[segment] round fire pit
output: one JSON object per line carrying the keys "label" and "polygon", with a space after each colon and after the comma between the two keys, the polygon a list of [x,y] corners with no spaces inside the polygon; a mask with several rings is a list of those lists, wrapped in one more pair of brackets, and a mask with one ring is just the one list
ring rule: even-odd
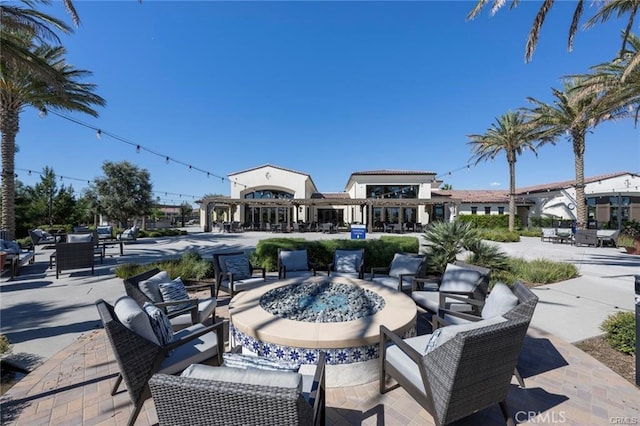
{"label": "round fire pit", "polygon": [[417,312],[415,304],[407,295],[368,281],[346,278],[330,278],[325,276],[281,281],[238,294],[231,301],[229,307],[231,323],[230,328],[232,340],[247,350],[259,355],[301,364],[315,364],[320,351],[327,352],[326,386],[348,386],[374,381],[378,376],[379,336],[380,325],[384,325],[398,334],[406,337],[414,335]]}

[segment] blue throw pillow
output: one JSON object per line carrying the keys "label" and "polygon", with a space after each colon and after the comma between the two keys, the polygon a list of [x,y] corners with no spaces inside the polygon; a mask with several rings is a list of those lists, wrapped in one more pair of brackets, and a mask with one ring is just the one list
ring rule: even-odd
{"label": "blue throw pillow", "polygon": [[173,328],[169,319],[162,309],[148,302],[144,302],[143,309],[149,317],[150,323],[154,333],[162,346],[165,346],[173,341]]}
{"label": "blue throw pillow", "polygon": [[[178,277],[169,283],[159,283],[159,289],[164,302],[180,301],[189,299],[186,289],[180,277]],[[190,303],[186,303],[184,304],[179,304],[167,306],[167,312],[170,313],[190,307]]]}

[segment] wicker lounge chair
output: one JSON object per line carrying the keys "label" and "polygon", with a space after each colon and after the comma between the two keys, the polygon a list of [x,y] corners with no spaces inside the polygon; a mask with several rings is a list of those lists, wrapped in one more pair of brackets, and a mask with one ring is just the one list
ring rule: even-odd
{"label": "wicker lounge chair", "polygon": [[316,276],[316,266],[309,261],[307,249],[298,249],[292,250],[279,248],[277,261],[278,273],[279,279],[284,279],[296,277]]}
{"label": "wicker lounge chair", "polygon": [[213,261],[215,273],[216,288],[215,292],[216,298],[221,287],[232,297],[238,292],[255,288],[266,283],[266,269],[252,266],[246,253],[239,251],[237,252],[221,252],[213,254]]}
{"label": "wicker lounge chair", "polygon": [[68,242],[58,243],[55,245],[56,249],[55,253],[56,265],[56,278],[59,278],[59,274],[64,270],[74,269],[91,268],[91,275],[94,275],[94,266],[95,246],[92,240],[87,242]]}
{"label": "wicker lounge chair", "polygon": [[336,249],[334,253],[334,261],[327,266],[327,272],[329,276],[348,276],[361,279],[364,279],[364,249]]}
{"label": "wicker lounge chair", "polygon": [[574,238],[574,245],[579,246],[584,245],[597,247],[599,244],[599,242],[597,234],[597,230],[593,229],[580,229],[575,232]]}
{"label": "wicker lounge chair", "polygon": [[[381,325],[380,392],[384,393],[399,386],[403,387],[417,402],[433,416],[436,425],[445,425],[498,403],[508,424],[513,424],[513,420],[509,414],[506,401],[512,377],[537,299],[531,291],[522,285],[513,289],[519,303],[499,318],[479,321],[470,325],[443,327],[443,331],[449,329],[449,338],[442,340],[442,331],[435,341],[431,340],[432,334],[403,339],[385,327]],[[387,374],[398,383],[391,387],[387,387]],[[395,344],[387,346],[390,341]]]}
{"label": "wicker lounge chair", "polygon": [[[154,375],[149,382],[160,425],[176,425],[199,424],[227,426],[232,425],[324,425],[325,421],[324,372],[325,354],[321,352],[315,374],[307,380],[300,373],[252,369],[248,370],[231,367],[200,368],[198,377],[178,377],[161,374]],[[192,376],[197,374],[186,374]]]}
{"label": "wicker lounge chair", "polygon": [[444,298],[449,295],[458,295],[459,299],[450,303],[445,307],[452,310],[460,310],[467,311],[472,310],[479,313],[481,306],[475,305],[470,305],[464,302],[468,299],[472,299],[483,302],[487,295],[491,271],[486,268],[461,262],[457,262],[454,264],[448,264],[443,275],[436,288],[431,285],[429,289],[420,290],[419,287],[423,280],[419,279],[414,280],[411,296],[419,307],[432,313],[437,313],[439,309],[445,308],[444,302]]}
{"label": "wicker lounge chair", "polygon": [[149,380],[154,373],[177,374],[193,363],[203,363],[214,358],[220,366],[224,345],[222,332],[223,328],[222,322],[206,327],[200,323],[174,334],[174,341],[167,345],[162,346],[133,331],[122,323],[116,314],[114,307],[101,299],[96,301],[96,306],[118,365],[120,373],[110,394],[114,395],[123,379],[131,399],[134,404],[134,408],[128,421],[128,425],[133,426],[145,400],[151,396],[148,384]]}
{"label": "wicker lounge chair", "polygon": [[376,283],[381,284],[394,289],[407,292],[411,291],[413,284],[413,278],[424,276],[426,265],[426,255],[411,253],[396,253],[389,267],[375,267],[371,268],[371,280]]}
{"label": "wicker lounge chair", "polygon": [[[203,323],[210,318],[215,318],[215,309],[217,304],[217,300],[213,295],[215,291],[214,284],[185,286],[186,290],[194,290],[209,289],[212,297],[200,299],[189,299],[190,306],[186,308],[167,314],[175,330],[199,323]],[[165,309],[172,304],[182,304],[186,301],[165,302],[161,300],[155,300],[152,298],[140,288],[140,283],[149,279],[161,272],[158,267],[123,280],[126,294],[131,297],[137,302],[139,306],[143,306],[147,301]]]}

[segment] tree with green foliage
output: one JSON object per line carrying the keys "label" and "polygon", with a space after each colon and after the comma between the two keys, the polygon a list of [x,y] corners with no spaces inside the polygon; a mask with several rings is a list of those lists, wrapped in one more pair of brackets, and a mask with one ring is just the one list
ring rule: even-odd
{"label": "tree with green foliage", "polygon": [[447,183],[443,183],[440,187],[441,190],[452,190],[453,188],[453,186],[452,185]]}
{"label": "tree with green foliage", "polygon": [[67,111],[78,111],[94,116],[99,114],[93,109],[94,105],[103,106],[106,101],[95,93],[95,84],[81,82],[86,77],[92,74],[88,71],[76,69],[65,61],[65,48],[45,45],[35,46],[32,39],[24,41],[26,47],[36,56],[44,60],[59,72],[60,76],[58,83],[62,90],[53,87],[38,74],[32,72],[4,59],[0,60],[0,130],[2,137],[0,150],[2,155],[2,206],[1,213],[2,227],[9,230],[10,238],[15,237],[15,166],[16,136],[19,130],[19,115],[26,107],[31,106],[45,111],[49,108]]}
{"label": "tree with green foliage", "polygon": [[[594,14],[585,24],[586,29],[598,23],[603,23],[607,21],[611,18],[620,18],[628,14],[626,26],[623,31],[623,40],[621,50],[621,54],[625,50],[629,36],[633,27],[634,19],[640,8],[640,0],[607,0],[599,2],[598,8]],[[527,42],[525,52],[525,61],[529,62],[537,45],[541,28],[547,16],[554,4],[556,0],[544,0],[541,5],[534,19]],[[585,0],[579,0],[575,2],[575,7],[568,34],[568,52],[572,51],[574,38],[577,32],[584,9]],[[475,7],[466,17],[473,20],[490,0],[477,0]],[[492,16],[508,2],[505,0],[493,0],[491,8]],[[511,0],[511,8],[518,6],[519,0]]]}
{"label": "tree with green foliage", "polygon": [[607,99],[598,93],[585,94],[575,88],[584,82],[580,79],[569,79],[565,81],[564,90],[552,89],[554,99],[553,103],[548,104],[533,98],[528,98],[535,107],[526,109],[532,114],[530,122],[537,132],[544,132],[546,141],[553,141],[564,135],[573,145],[575,171],[576,205],[576,217],[578,228],[583,229],[587,223],[587,211],[585,203],[584,162],[584,157],[586,146],[586,135],[589,130],[595,127],[603,121],[616,118],[611,112]]}
{"label": "tree with green foliage", "polygon": [[41,219],[40,220],[41,224],[46,222],[50,227],[54,224],[53,215],[53,209],[54,199],[58,191],[55,172],[50,167],[45,167],[39,181],[34,187],[36,198],[34,199],[35,209],[40,212]]}
{"label": "tree with green foliage", "polygon": [[472,159],[476,160],[475,165],[482,161],[493,160],[501,153],[505,154],[509,168],[509,231],[515,231],[515,213],[516,208],[515,197],[516,182],[515,173],[515,167],[518,156],[522,155],[524,151],[529,150],[536,154],[536,143],[545,137],[538,129],[533,129],[529,124],[524,113],[510,111],[496,119],[496,120],[484,134],[476,134],[468,135],[469,143],[472,147]]}
{"label": "tree with green foliage", "polygon": [[191,216],[193,212],[193,207],[190,203],[186,202],[183,202],[180,206],[180,208],[181,226],[184,227],[185,225],[185,218],[187,217],[191,217]]}
{"label": "tree with green foliage", "polygon": [[428,272],[439,275],[443,274],[447,264],[455,261],[458,254],[462,252],[476,246],[480,243],[480,238],[478,232],[468,223],[460,221],[448,222],[437,221],[429,224],[423,235],[426,242]]}
{"label": "tree with green foliage", "polygon": [[102,213],[106,214],[110,219],[116,220],[126,227],[130,219],[149,214],[154,206],[154,201],[152,195],[152,186],[149,172],[145,169],[141,169],[126,161],[117,163],[105,160],[102,167],[105,176],[94,179],[95,192],[98,197],[98,203]]}

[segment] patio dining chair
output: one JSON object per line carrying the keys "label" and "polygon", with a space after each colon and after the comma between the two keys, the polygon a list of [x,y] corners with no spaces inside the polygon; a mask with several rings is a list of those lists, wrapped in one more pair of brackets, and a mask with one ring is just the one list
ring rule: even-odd
{"label": "patio dining chair", "polygon": [[[433,416],[436,425],[449,424],[495,404],[499,405],[507,424],[514,424],[507,407],[507,395],[511,387],[512,378],[537,299],[535,295],[525,286],[517,286],[512,293],[518,298],[518,303],[502,315],[467,324],[453,325],[441,328],[434,333],[403,339],[384,326],[380,326],[380,392],[384,393],[401,386],[426,410]],[[396,384],[388,387],[387,376],[395,380]]]}
{"label": "patio dining chair", "polygon": [[248,255],[244,252],[239,251],[235,252],[219,252],[213,254],[213,260],[216,285],[215,294],[217,298],[221,287],[228,293],[231,298],[238,292],[255,288],[266,283],[266,270],[263,268],[255,267],[251,264]]}
{"label": "patio dining chair", "polygon": [[[145,272],[124,279],[123,283],[126,294],[134,299],[141,307],[146,303],[151,303],[163,309],[168,316],[175,331],[199,323],[203,323],[210,318],[215,319],[215,309],[217,305],[217,300],[214,296],[214,284],[208,284],[184,286],[185,291],[180,299],[165,300],[160,289],[160,284],[172,282],[166,271],[160,271],[157,267]],[[184,297],[187,291],[209,289],[211,297],[203,298],[192,298]]]}
{"label": "patio dining chair", "polygon": [[115,358],[119,367],[120,373],[110,394],[114,396],[123,380],[134,407],[128,420],[128,425],[133,426],[145,400],[151,397],[148,381],[154,373],[171,374],[178,374],[191,364],[216,361],[220,366],[224,347],[222,322],[206,327],[199,323],[175,333],[170,342],[161,342],[154,330],[148,315],[132,298],[125,296],[118,299],[113,306],[101,299],[96,301],[96,306]]}

